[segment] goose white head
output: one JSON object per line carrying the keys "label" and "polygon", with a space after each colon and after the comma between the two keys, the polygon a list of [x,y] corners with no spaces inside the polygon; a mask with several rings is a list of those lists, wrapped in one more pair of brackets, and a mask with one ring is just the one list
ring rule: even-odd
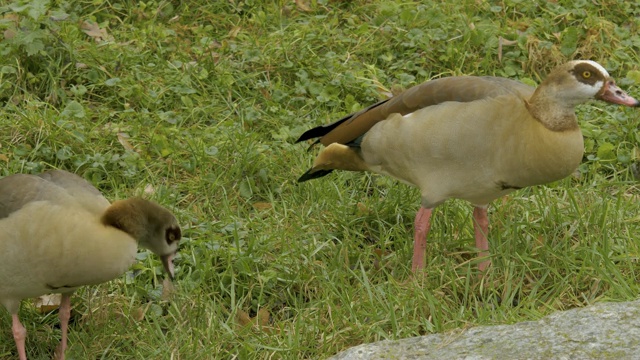
{"label": "goose white head", "polygon": [[596,62],[589,60],[575,60],[558,67],[549,75],[545,81],[546,85],[562,91],[556,91],[555,95],[564,100],[567,104],[576,105],[592,99],[602,100],[610,103],[634,107],[640,106],[640,102],[629,95],[618,87],[605,68]]}
{"label": "goose white head", "polygon": [[114,202],[107,210],[102,217],[102,223],[119,229],[127,233],[137,240],[139,245],[152,251],[160,257],[165,270],[173,280],[174,274],[173,258],[176,254],[181,236],[181,230],[175,217],[170,211],[157,204],[138,197]]}

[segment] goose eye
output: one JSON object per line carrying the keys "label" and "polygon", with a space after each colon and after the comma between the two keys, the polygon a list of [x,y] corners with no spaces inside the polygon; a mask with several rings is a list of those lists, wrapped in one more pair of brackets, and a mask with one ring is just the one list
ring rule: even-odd
{"label": "goose eye", "polygon": [[584,71],[582,74],[583,78],[587,79],[591,77],[591,75],[592,75],[590,71]]}
{"label": "goose eye", "polygon": [[166,241],[170,246],[173,242],[178,241],[181,239],[181,232],[179,228],[168,228],[166,231],[165,237]]}

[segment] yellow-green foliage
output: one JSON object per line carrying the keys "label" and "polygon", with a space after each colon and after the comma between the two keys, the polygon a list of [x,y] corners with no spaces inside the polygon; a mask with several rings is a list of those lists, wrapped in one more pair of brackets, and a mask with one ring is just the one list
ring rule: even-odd
{"label": "yellow-green foliage", "polygon": [[[640,210],[634,174],[638,142],[638,110],[593,103],[579,107],[585,139],[586,153],[579,175],[552,185],[522,190],[496,202],[490,209],[493,265],[482,281],[476,278],[470,205],[452,200],[437,210],[429,237],[427,274],[416,279],[409,274],[413,217],[420,203],[417,191],[384,177],[342,172],[301,185],[295,182],[314,158],[305,145],[292,143],[304,130],[339,118],[398,91],[434,77],[465,74],[504,76],[535,84],[555,65],[575,57],[600,61],[627,91],[638,98],[640,2],[628,1],[460,1],[340,0],[92,1],[8,0],[0,8],[0,176],[18,172],[35,173],[55,166],[83,175],[112,199],[142,194],[174,209],[186,234],[177,263],[176,291],[168,300],[163,291],[159,262],[145,252],[128,275],[102,286],[83,289],[74,297],[75,316],[70,332],[69,359],[172,359],[251,358],[320,359],[362,342],[409,337],[478,325],[510,323],[538,318],[551,312],[605,300],[619,301],[638,297]],[[59,339],[56,314],[40,315],[26,301],[20,313],[28,330],[28,357],[49,359]],[[16,358],[8,314],[0,310],[0,359]]]}

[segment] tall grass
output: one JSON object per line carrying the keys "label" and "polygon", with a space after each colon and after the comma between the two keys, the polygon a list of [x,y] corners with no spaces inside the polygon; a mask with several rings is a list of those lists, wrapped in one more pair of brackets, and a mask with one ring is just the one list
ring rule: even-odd
{"label": "tall grass", "polygon": [[[434,77],[464,74],[504,76],[536,83],[555,65],[572,58],[594,59],[605,65],[623,88],[638,96],[639,4],[613,1],[502,2],[442,1],[432,4],[391,0],[297,1],[86,2],[15,2],[0,6],[4,36],[0,44],[0,175],[37,172],[54,167],[82,174],[111,199],[143,194],[173,209],[182,224],[185,236],[177,263],[176,291],[169,295],[163,287],[159,262],[144,251],[130,273],[109,283],[80,290],[73,299],[74,313],[67,356],[71,359],[325,358],[356,344],[428,334],[479,325],[512,323],[599,301],[624,301],[637,297],[640,220],[637,183],[630,168],[636,163],[638,112],[595,103],[579,107],[587,154],[577,175],[554,184],[521,190],[492,204],[490,238],[493,265],[482,279],[477,278],[470,205],[450,200],[436,210],[428,244],[427,272],[421,277],[410,276],[413,217],[420,203],[417,191],[389,179],[368,174],[340,173],[299,185],[295,179],[310,166],[314,153],[294,141],[304,130],[339,118],[398,91]],[[20,314],[28,331],[27,349],[30,359],[49,358],[60,338],[56,313],[42,315],[26,300]],[[16,358],[9,314],[0,311],[0,358]],[[106,31],[107,42],[81,30],[84,21]]]}

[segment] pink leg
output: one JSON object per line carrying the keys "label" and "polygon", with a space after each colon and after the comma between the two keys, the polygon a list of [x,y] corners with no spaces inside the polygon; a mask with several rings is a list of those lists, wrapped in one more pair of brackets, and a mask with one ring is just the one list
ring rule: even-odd
{"label": "pink leg", "polygon": [[[476,206],[473,213],[476,247],[478,248],[480,257],[485,257],[489,256],[489,245],[487,237],[488,231],[488,227],[489,223],[487,213],[487,208]],[[491,264],[491,260],[486,260],[481,262],[478,266],[481,273]]]}
{"label": "pink leg", "polygon": [[12,314],[12,330],[14,338],[18,352],[19,358],[21,360],[27,360],[25,346],[26,330],[19,320],[18,314]]}
{"label": "pink leg", "polygon": [[65,351],[67,347],[67,341],[68,325],[70,317],[70,310],[71,306],[70,302],[71,294],[63,294],[61,300],[59,311],[59,317],[61,325],[61,342],[56,352],[56,360],[65,360]]}
{"label": "pink leg", "polygon": [[412,271],[415,272],[425,268],[425,254],[427,242],[426,238],[430,229],[430,220],[433,208],[429,208],[421,207],[416,215],[414,227],[414,250],[412,262]]}

